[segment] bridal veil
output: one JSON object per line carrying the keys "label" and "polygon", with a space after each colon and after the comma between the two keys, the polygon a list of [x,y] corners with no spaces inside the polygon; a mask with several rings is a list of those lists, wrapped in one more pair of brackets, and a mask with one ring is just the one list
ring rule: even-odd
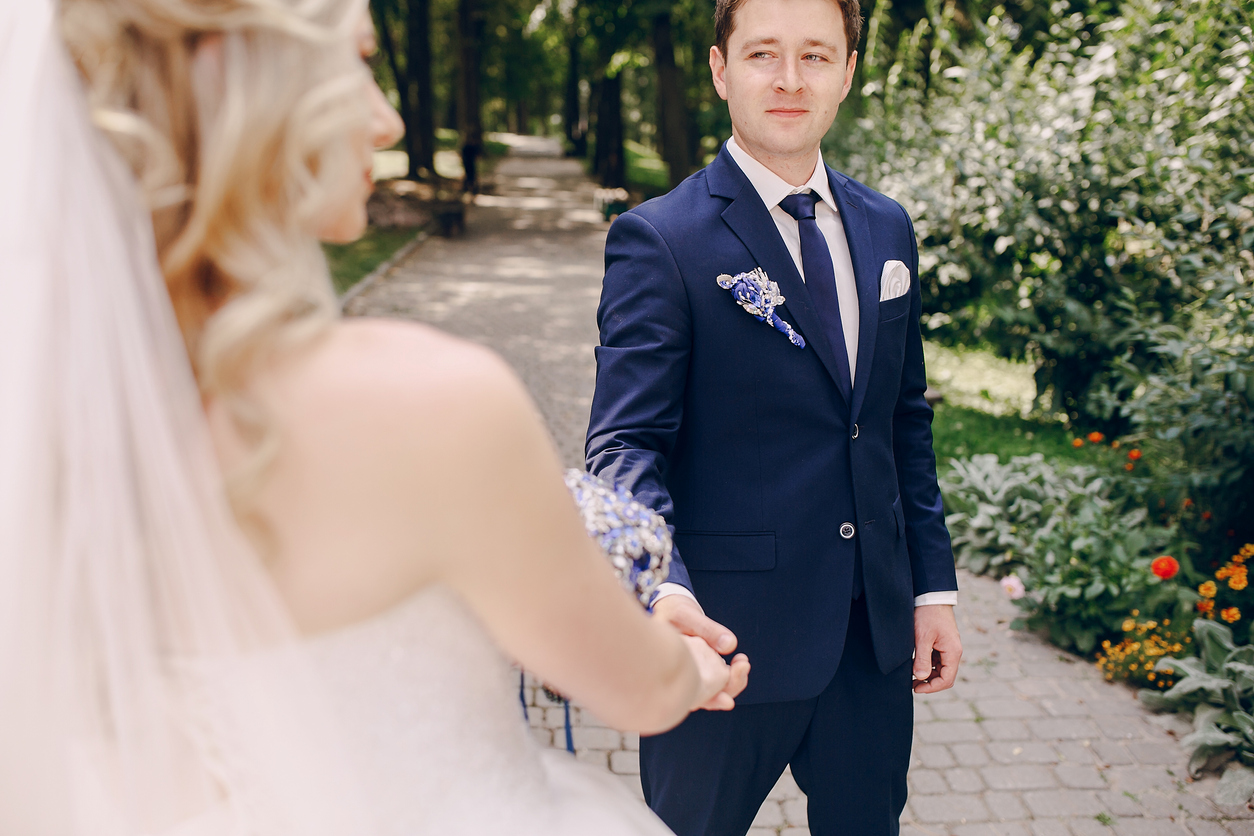
{"label": "bridal veil", "polygon": [[0,0],[0,832],[8,836],[138,836],[142,834],[370,834],[371,828],[339,756],[317,677],[306,666],[286,610],[229,512],[189,361],[158,268],[149,218],[133,176],[92,122],[79,77],[59,36],[55,0]]}

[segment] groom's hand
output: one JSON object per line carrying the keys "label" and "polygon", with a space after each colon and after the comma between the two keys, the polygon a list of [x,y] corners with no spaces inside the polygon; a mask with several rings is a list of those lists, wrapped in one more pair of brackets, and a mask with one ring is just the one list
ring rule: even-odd
{"label": "groom's hand", "polygon": [[[718,654],[724,656],[733,652],[737,645],[737,639],[729,629],[707,617],[696,602],[684,595],[668,595],[657,600],[653,606],[654,614],[666,620],[683,635],[699,638],[704,641]],[[737,654],[730,663],[731,668],[727,686],[699,708],[708,710],[728,710],[734,707],[734,698],[746,688],[750,666],[746,654]]]}
{"label": "groom's hand", "polygon": [[914,693],[934,693],[953,687],[962,653],[961,642],[952,607],[948,605],[926,605],[914,608],[914,615],[916,650],[913,665]]}

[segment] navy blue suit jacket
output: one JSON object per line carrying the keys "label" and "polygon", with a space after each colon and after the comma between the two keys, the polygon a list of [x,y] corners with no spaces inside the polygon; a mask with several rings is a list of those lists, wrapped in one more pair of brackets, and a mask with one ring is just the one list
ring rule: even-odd
{"label": "navy blue suit jacket", "polygon": [[[821,693],[839,666],[851,602],[855,548],[860,550],[876,659],[885,673],[910,659],[913,651],[913,597],[958,587],[936,476],[919,322],[921,310],[916,241],[909,217],[898,203],[829,168],[828,176],[852,255],[860,314],[856,381],[841,380],[831,347],[799,273],[761,198],[724,147],[714,162],[669,193],[620,216],[609,231],[599,321],[596,387],[586,445],[588,470],[623,485],[665,517],[675,532],[676,552],[668,580],[690,587],[708,615],[734,631],[753,668],[741,702],[754,703],[808,699]],[[744,311],[715,278],[762,267],[787,299],[776,312],[806,338],[805,349]],[[909,266],[912,280],[908,294],[880,303],[882,265],[893,258]],[[840,527],[849,521],[856,529],[853,539],[841,538]]]}

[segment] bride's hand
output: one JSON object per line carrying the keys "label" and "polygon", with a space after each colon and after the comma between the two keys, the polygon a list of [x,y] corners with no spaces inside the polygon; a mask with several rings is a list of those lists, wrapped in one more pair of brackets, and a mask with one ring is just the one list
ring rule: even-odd
{"label": "bride's hand", "polygon": [[691,710],[731,710],[735,705],[734,699],[746,686],[750,666],[747,656],[742,653],[734,656],[730,665],[712,649],[704,639],[690,636],[683,636],[685,643],[697,667],[700,682],[697,697]]}

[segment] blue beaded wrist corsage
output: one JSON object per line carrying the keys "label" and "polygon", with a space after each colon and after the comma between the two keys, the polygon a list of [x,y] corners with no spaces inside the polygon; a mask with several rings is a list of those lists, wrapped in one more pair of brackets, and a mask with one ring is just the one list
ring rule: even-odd
{"label": "blue beaded wrist corsage", "polygon": [[566,471],[565,481],[580,511],[587,531],[605,553],[624,588],[636,596],[643,606],[648,607],[657,588],[667,578],[673,543],[669,530],[662,516],[633,499],[630,492],[594,475],[575,469]]}

